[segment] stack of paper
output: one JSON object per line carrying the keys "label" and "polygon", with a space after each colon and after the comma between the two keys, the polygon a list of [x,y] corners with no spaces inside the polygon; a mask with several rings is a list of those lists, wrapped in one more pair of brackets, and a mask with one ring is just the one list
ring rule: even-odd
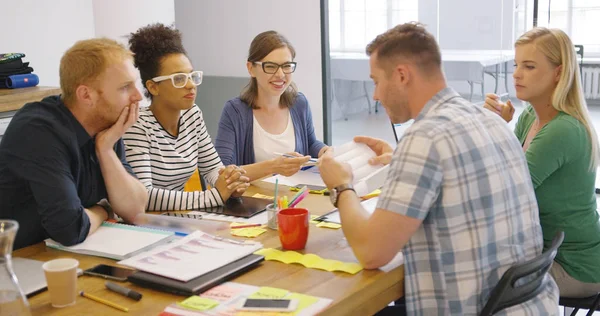
{"label": "stack of paper", "polygon": [[[366,195],[382,186],[387,176],[388,166],[379,165],[373,166],[368,163],[371,158],[376,157],[376,153],[370,149],[367,145],[360,143],[350,142],[339,146],[334,147],[334,156],[337,161],[348,163],[352,169],[354,177],[354,184],[355,190],[360,197]],[[277,179],[280,184],[289,186],[304,185],[326,186],[321,178],[317,167],[313,167],[306,170],[301,171],[289,177],[278,175],[262,180],[266,182],[275,183]]]}
{"label": "stack of paper", "polygon": [[121,260],[145,251],[162,243],[165,243],[172,239],[174,232],[164,231],[129,225],[104,222],[94,233],[87,237],[85,241],[77,245],[68,247],[61,244],[50,239],[45,240],[46,246],[66,251],[88,255],[104,257],[117,260]]}

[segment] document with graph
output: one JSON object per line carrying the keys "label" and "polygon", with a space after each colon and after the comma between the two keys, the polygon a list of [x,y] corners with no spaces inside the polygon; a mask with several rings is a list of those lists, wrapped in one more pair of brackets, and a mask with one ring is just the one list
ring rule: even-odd
{"label": "document with graph", "polygon": [[212,235],[199,231],[195,232],[179,240],[166,245],[157,247],[149,251],[135,256],[117,263],[143,271],[185,282],[214,270],[249,255],[262,248],[262,244],[257,242],[243,241],[228,239]]}

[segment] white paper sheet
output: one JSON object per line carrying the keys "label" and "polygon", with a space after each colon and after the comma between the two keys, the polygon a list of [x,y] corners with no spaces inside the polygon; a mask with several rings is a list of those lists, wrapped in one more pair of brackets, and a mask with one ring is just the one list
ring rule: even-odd
{"label": "white paper sheet", "polygon": [[197,231],[187,236],[167,245],[161,246],[119,262],[118,263],[147,272],[182,281],[188,281],[193,278],[200,276],[253,253],[257,250],[262,248],[262,244],[256,242],[242,245],[224,240],[215,239],[212,235],[207,234],[200,231]]}
{"label": "white paper sheet", "polygon": [[266,210],[249,218],[229,216],[199,211],[192,211],[187,214],[202,215],[202,218],[208,220],[222,221],[231,222],[243,223],[256,224],[267,224],[268,220],[268,216]]}
{"label": "white paper sheet", "polygon": [[[352,168],[354,177],[354,184],[355,190],[359,196],[363,196],[382,186],[387,176],[388,166],[378,165],[374,166],[369,164],[369,160],[377,155],[366,145],[361,143],[349,142],[342,145],[334,147],[334,156],[337,161],[349,163]],[[289,177],[278,175],[272,176],[262,181],[274,184],[278,180],[279,185],[294,186],[301,184],[319,186],[326,186],[320,176],[318,167],[314,167],[301,171]]]}

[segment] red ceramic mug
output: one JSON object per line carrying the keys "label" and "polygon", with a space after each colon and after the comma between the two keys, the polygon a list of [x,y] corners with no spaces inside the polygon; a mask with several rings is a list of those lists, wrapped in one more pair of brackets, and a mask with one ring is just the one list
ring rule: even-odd
{"label": "red ceramic mug", "polygon": [[307,209],[297,208],[291,208],[282,210],[277,214],[278,218],[278,230],[280,239],[283,249],[292,250],[300,250],[305,248],[307,242],[309,226],[309,213]]}

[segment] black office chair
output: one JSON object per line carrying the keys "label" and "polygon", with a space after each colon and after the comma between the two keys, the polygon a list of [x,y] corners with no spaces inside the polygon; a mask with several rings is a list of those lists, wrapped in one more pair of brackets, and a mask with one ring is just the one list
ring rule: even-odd
{"label": "black office chair", "polygon": [[575,308],[569,316],[575,316],[580,309],[587,309],[590,311],[585,315],[589,316],[593,315],[594,311],[598,311],[600,304],[600,293],[596,294],[596,295],[584,298],[574,298],[560,297],[559,301],[559,305],[561,306]]}
{"label": "black office chair", "polygon": [[[533,298],[543,291],[550,279],[547,273],[550,268],[557,253],[557,249],[561,244],[564,238],[564,232],[560,231],[554,237],[551,247],[540,255],[529,261],[517,264],[508,269],[503,275],[499,282],[492,291],[490,296],[480,315],[485,316],[492,315],[497,312],[506,308],[523,303]],[[518,280],[520,284],[516,284]]]}

